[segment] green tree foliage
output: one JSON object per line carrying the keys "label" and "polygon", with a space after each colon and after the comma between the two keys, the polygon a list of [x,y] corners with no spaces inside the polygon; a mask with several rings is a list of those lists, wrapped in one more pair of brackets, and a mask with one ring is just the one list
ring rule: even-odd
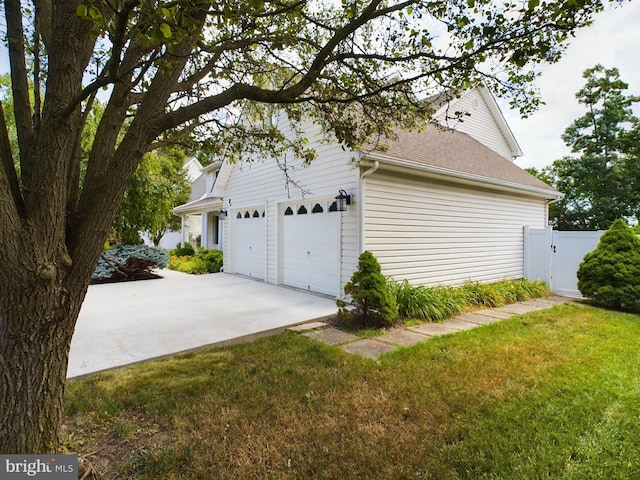
{"label": "green tree foliage", "polygon": [[183,168],[185,156],[179,149],[160,149],[145,155],[133,176],[128,186],[113,224],[118,236],[123,244],[134,244],[141,243],[140,232],[149,232],[154,244],[158,245],[162,237],[168,230],[180,230],[180,218],[172,214],[173,208],[188,201],[190,193],[190,187],[184,175]]}
{"label": "green tree foliage", "polygon": [[[354,0],[338,2],[282,0],[171,1],[87,0],[2,0],[2,36],[8,50],[16,147],[12,148],[4,113],[0,111],[0,346],[0,406],[0,453],[43,453],[59,450],[67,356],[77,319],[91,277],[123,196],[144,154],[162,146],[184,143],[186,138],[227,159],[251,158],[255,152],[281,159],[292,153],[310,161],[316,157],[303,136],[286,136],[271,120],[276,112],[284,112],[293,123],[293,132],[302,132],[302,121],[310,118],[349,147],[356,146],[397,126],[418,127],[429,121],[433,113],[423,100],[433,94],[454,95],[467,88],[486,83],[527,112],[538,104],[533,81],[538,63],[558,61],[565,42],[577,29],[588,25],[608,0],[525,1],[465,0]],[[81,145],[92,117],[96,120],[91,146],[85,156]],[[104,112],[91,117],[100,94],[105,96]]]}
{"label": "green tree foliage", "polygon": [[353,274],[350,281],[344,286],[344,292],[351,297],[352,308],[348,308],[339,301],[339,315],[347,322],[354,325],[373,326],[391,326],[398,317],[398,307],[394,296],[385,278],[382,274],[380,265],[374,255],[370,251],[365,251],[359,256],[358,269]]}
{"label": "green tree foliage", "polygon": [[[176,146],[158,149],[144,155],[129,184],[113,224],[119,241],[126,245],[141,243],[140,232],[148,232],[156,247],[167,230],[180,230],[181,219],[171,213],[173,208],[188,201],[191,188],[184,175],[182,168],[186,155]],[[104,110],[104,105],[96,100],[87,114],[86,125],[82,135],[80,147],[81,151],[80,180],[84,179],[89,155],[93,145],[93,139]],[[12,79],[7,75],[1,75],[0,80],[0,97],[5,103],[6,124],[14,158],[17,158],[18,147],[16,129],[10,92]]]}
{"label": "green tree foliage", "polygon": [[617,219],[602,236],[596,249],[586,255],[577,272],[578,282],[578,288],[582,294],[607,307],[636,309],[640,300],[640,240],[622,219]]}
{"label": "green tree foliage", "polygon": [[572,123],[565,131],[562,138],[576,156],[568,156],[556,161],[539,175],[566,195],[564,199],[550,206],[550,217],[555,227],[561,230],[591,230],[606,229],[618,218],[639,217],[640,175],[638,167],[639,153],[637,142],[640,137],[639,120],[633,114],[632,107],[640,98],[632,95],[625,95],[628,85],[620,79],[618,69],[605,69],[601,64],[585,71],[583,76],[587,81],[584,87],[576,94],[578,101],[586,107],[587,113]]}

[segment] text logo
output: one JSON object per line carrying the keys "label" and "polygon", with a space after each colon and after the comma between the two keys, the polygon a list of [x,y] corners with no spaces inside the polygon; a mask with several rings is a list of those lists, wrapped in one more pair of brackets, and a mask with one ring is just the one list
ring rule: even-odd
{"label": "text logo", "polygon": [[78,477],[78,455],[0,455],[0,480],[40,479],[55,480],[76,480]]}

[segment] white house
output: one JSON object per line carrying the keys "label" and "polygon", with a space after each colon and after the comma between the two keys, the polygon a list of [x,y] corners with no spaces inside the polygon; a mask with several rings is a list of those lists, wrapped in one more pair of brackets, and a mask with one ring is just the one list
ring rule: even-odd
{"label": "white house", "polygon": [[[205,168],[207,176],[207,192],[203,198],[177,208],[176,213],[198,212],[203,215],[202,245],[224,250],[224,271],[253,277],[270,283],[289,286],[338,297],[356,268],[359,254],[368,249],[378,258],[384,274],[416,284],[460,284],[467,280],[486,282],[522,278],[524,258],[523,230],[525,226],[543,227],[547,224],[547,203],[561,194],[512,163],[521,152],[491,93],[484,88],[468,92],[449,106],[443,106],[434,118],[445,124],[448,111],[464,111],[469,114],[450,131],[431,126],[420,132],[400,132],[386,151],[350,151],[335,143],[322,142],[320,128],[310,123],[306,133],[318,152],[318,158],[309,167],[294,159],[287,159],[288,175],[303,188],[287,187],[284,173],[273,158],[235,163],[220,162]],[[350,196],[344,211],[339,211],[337,198],[340,194]]]}

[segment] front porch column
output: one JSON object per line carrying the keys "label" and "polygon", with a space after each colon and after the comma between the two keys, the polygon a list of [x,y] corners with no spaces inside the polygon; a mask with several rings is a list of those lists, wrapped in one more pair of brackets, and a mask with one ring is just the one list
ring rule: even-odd
{"label": "front porch column", "polygon": [[184,246],[187,241],[186,217],[185,215],[181,215],[181,246]]}
{"label": "front porch column", "polygon": [[201,215],[201,240],[200,244],[205,248],[209,248],[209,241],[208,220],[208,216],[209,216],[208,212],[203,212]]}

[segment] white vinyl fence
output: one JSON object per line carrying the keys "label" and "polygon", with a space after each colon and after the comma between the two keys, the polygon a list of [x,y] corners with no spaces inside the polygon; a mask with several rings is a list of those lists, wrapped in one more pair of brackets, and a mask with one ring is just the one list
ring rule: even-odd
{"label": "white vinyl fence", "polygon": [[577,286],[577,270],[585,255],[596,248],[600,238],[604,231],[568,231],[564,232],[554,231],[549,227],[543,228],[524,227],[524,272],[526,278],[543,280],[549,284],[552,292],[557,294],[573,296],[581,296]]}

